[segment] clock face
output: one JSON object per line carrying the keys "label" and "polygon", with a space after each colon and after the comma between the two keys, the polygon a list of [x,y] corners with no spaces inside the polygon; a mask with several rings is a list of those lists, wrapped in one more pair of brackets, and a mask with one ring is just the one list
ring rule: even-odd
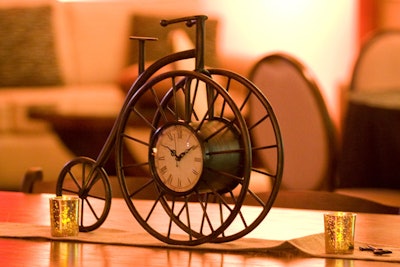
{"label": "clock face", "polygon": [[172,124],[163,127],[156,133],[152,143],[151,150],[150,161],[154,173],[164,187],[175,192],[182,193],[187,192],[193,189],[201,177],[203,168],[203,148],[195,132],[189,127],[183,124]]}

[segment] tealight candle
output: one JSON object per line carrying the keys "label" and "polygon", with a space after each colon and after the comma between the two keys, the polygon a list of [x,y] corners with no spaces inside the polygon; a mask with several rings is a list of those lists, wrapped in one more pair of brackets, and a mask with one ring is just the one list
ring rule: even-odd
{"label": "tealight candle", "polygon": [[51,235],[55,237],[60,237],[77,236],[79,232],[79,218],[80,200],[78,197],[66,196],[58,196],[50,198],[49,204],[50,202],[50,213],[51,231]]}
{"label": "tealight candle", "polygon": [[356,214],[352,213],[342,212],[334,212],[330,213],[324,214],[325,241],[326,253],[333,254],[352,254],[354,250],[354,242],[355,228]]}

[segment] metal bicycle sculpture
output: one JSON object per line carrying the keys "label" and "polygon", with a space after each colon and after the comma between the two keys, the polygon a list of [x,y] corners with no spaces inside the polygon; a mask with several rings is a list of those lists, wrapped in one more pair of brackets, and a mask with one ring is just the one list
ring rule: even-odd
{"label": "metal bicycle sculpture", "polygon": [[[244,236],[258,226],[268,213],[277,195],[283,171],[283,149],[278,124],[270,104],[257,87],[247,79],[228,70],[204,68],[204,34],[206,15],[160,21],[162,26],[184,22],[189,27],[196,26],[196,49],[175,53],[160,59],[145,69],[144,47],[145,42],[156,38],[134,37],[139,43],[139,76],[132,86],[110,133],[97,159],[78,157],[67,163],[59,174],[56,191],[57,195],[72,194],[79,196],[82,200],[80,231],[92,231],[101,226],[110,211],[112,196],[109,178],[103,167],[115,148],[117,176],[124,199],[134,217],[146,231],[163,242],[178,245],[197,245],[207,242],[228,242]],[[195,71],[179,70],[160,72],[163,67],[187,59],[195,59]],[[145,168],[148,173],[147,177],[132,177],[129,172],[136,168]],[[127,155],[139,151],[146,154],[145,160],[133,162]],[[241,210],[243,204],[254,205],[255,212],[247,213]],[[263,143],[253,143],[251,137],[256,134],[263,134]],[[256,157],[265,157],[270,166],[259,166]],[[200,214],[202,219],[196,221],[192,216]],[[160,224],[161,216],[166,218],[165,224]],[[150,201],[143,204],[143,196]]]}

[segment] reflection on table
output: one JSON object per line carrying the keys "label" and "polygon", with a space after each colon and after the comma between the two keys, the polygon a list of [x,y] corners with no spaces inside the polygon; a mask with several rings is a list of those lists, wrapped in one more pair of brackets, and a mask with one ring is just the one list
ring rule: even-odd
{"label": "reflection on table", "polygon": [[124,246],[83,243],[63,242],[46,242],[34,240],[6,239],[0,239],[0,263],[4,266],[108,266],[134,266],[187,267],[210,266],[227,267],[238,266],[243,267],[258,266],[281,267],[286,266],[297,267],[311,266],[344,267],[348,266],[361,267],[375,267],[396,266],[396,263],[386,263],[370,261],[354,261],[343,259],[333,259],[311,258],[306,257],[289,255],[285,256],[284,251],[279,255],[267,254],[256,254],[250,253],[238,254],[214,252],[200,252],[189,250],[163,249],[155,249]]}
{"label": "reflection on table", "polygon": [[[263,251],[255,253],[203,250],[176,248],[155,248],[92,243],[81,243],[70,241],[48,241],[41,239],[0,238],[0,262],[2,266],[145,266],[171,266],[175,267],[184,266],[277,266],[364,266],[395,266],[399,263],[342,259],[313,258],[305,254],[287,249],[275,251]],[[286,209],[273,208],[268,216],[256,230],[249,235],[251,237],[286,240],[323,231],[322,211]],[[11,192],[0,192],[0,222],[10,222],[49,225],[48,202],[50,195],[32,194],[26,194]],[[384,244],[391,247],[400,247],[400,233],[398,229],[400,217],[396,215],[386,215],[364,214],[357,214],[356,240],[373,244]],[[113,229],[129,229],[133,231],[144,231],[130,213],[122,198],[114,198],[110,214],[102,227]],[[149,203],[143,200],[144,204]],[[93,235],[97,234],[94,230]]]}
{"label": "reflection on table", "polygon": [[400,189],[400,140],[399,136],[400,130],[400,91],[386,91],[384,92],[354,92],[350,95],[343,131],[343,139],[342,152],[339,163],[339,187],[343,188],[350,187],[366,187]]}

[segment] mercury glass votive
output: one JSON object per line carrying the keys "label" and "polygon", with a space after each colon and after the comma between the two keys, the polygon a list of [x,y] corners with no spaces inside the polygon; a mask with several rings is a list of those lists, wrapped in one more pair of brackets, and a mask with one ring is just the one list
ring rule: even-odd
{"label": "mercury glass votive", "polygon": [[79,217],[80,201],[79,197],[69,196],[57,196],[49,199],[50,207],[51,234],[51,236],[58,237],[62,237],[77,236],[79,232]]}
{"label": "mercury glass votive", "polygon": [[347,212],[333,212],[324,214],[325,241],[325,247],[326,253],[331,254],[352,254],[354,250],[354,242],[355,230],[356,214]]}

